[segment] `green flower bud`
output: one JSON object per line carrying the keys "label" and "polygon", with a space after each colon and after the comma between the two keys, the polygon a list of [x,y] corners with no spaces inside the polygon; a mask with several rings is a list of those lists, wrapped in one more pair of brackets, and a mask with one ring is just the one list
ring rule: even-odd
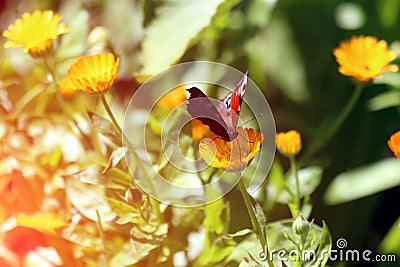
{"label": "green flower bud", "polygon": [[294,222],[292,226],[293,231],[298,235],[303,236],[307,236],[310,227],[310,223],[306,220],[303,217],[301,213],[300,213]]}

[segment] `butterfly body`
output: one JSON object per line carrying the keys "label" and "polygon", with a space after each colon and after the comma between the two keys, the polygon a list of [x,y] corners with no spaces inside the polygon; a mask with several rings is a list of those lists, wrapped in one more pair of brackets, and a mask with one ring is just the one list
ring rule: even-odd
{"label": "butterfly body", "polygon": [[236,128],[240,113],[240,109],[247,84],[247,71],[246,73],[237,85],[235,89],[222,99],[218,101],[217,105],[214,105],[206,95],[201,90],[195,87],[186,90],[190,93],[187,109],[190,115],[194,118],[199,120],[210,128],[211,131],[225,141],[230,142],[238,136],[238,133]]}

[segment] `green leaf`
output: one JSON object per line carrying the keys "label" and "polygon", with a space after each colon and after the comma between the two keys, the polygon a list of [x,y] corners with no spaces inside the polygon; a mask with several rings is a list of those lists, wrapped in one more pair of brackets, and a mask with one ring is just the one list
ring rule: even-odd
{"label": "green leaf", "polygon": [[96,212],[96,209],[100,215],[100,218],[104,221],[109,221],[113,220],[117,216],[111,208],[106,198],[105,191],[105,186],[99,185],[93,185],[81,182],[82,181],[72,178],[67,178],[66,183],[66,192],[69,199],[74,206],[80,213],[89,219],[93,221],[97,221],[98,219]]}
{"label": "green leaf", "polygon": [[395,158],[388,158],[383,160],[342,173],[335,177],[326,190],[324,197],[325,202],[330,205],[336,205],[371,195],[384,190],[400,185],[400,161]]}
{"label": "green leaf", "polygon": [[107,197],[107,200],[110,205],[110,206],[115,213],[120,217],[121,217],[129,213],[137,213],[137,211],[134,207],[129,205],[129,204],[123,202],[112,198]]}
{"label": "green leaf", "polygon": [[262,233],[261,234],[265,237],[263,238],[267,239],[266,236],[265,232],[266,224],[266,218],[264,212],[264,211],[261,205],[256,201],[254,206],[256,217],[261,229]]}
{"label": "green leaf", "polygon": [[379,251],[383,253],[388,254],[393,253],[400,257],[400,241],[399,243],[400,237],[400,216],[392,226],[388,233],[387,233],[382,241],[379,246]]}
{"label": "green leaf", "polygon": [[88,115],[92,123],[99,133],[101,134],[110,140],[114,143],[120,146],[122,145],[121,141],[121,137],[118,133],[114,125],[108,120],[92,112],[88,112]]}
{"label": "green leaf", "polygon": [[374,79],[373,80],[373,84],[385,84],[395,88],[399,88],[400,86],[400,74],[398,73],[386,72],[381,77]]}
{"label": "green leaf", "polygon": [[250,233],[244,240],[234,246],[236,247],[226,259],[224,259],[225,266],[231,266],[226,263],[234,261],[240,263],[242,260],[244,256],[248,256],[250,258],[254,259],[258,259],[258,254],[261,250],[261,246],[259,245],[259,241],[254,233]]}
{"label": "green leaf", "polygon": [[233,237],[239,237],[244,236],[252,232],[252,230],[248,229],[244,229],[242,230],[241,230],[233,234],[228,234],[228,236]]}
{"label": "green leaf", "polygon": [[[108,170],[105,174],[106,177],[116,183],[122,184],[123,185],[130,186],[133,182],[133,180],[131,176],[128,172],[115,168]],[[134,169],[131,169],[131,171],[134,171]],[[132,167],[133,165],[131,164],[130,166]]]}
{"label": "green leaf", "polygon": [[198,260],[198,266],[223,266],[215,264],[218,263],[225,259],[234,249],[234,246],[232,245],[223,246],[216,243],[217,244],[213,244],[210,248],[208,248],[206,253],[202,253]]}
{"label": "green leaf", "polygon": [[[273,261],[275,265],[273,266],[283,266],[281,261],[278,259],[277,254],[280,251],[286,251],[285,257],[289,257],[289,253],[292,251],[297,250],[295,243],[299,244],[301,241],[301,237],[294,233],[292,227],[294,220],[290,219],[284,219],[267,224],[266,232],[268,236],[268,249],[270,253],[273,249],[275,251]],[[267,266],[265,259],[260,258],[259,253],[261,252],[261,248],[255,234],[253,233],[246,236],[246,238],[235,246],[235,250],[225,259],[225,263],[232,261],[241,262],[243,256],[247,256],[247,252],[252,256],[248,256],[253,259],[262,260],[264,265],[259,266]],[[329,232],[328,231],[313,223],[310,223],[310,229],[305,239],[305,242],[307,249],[317,251],[320,245],[321,251],[330,243],[326,241],[330,239]],[[285,262],[285,266],[299,266],[298,263],[289,259]],[[307,262],[302,266],[308,266],[312,262]],[[287,237],[284,236],[286,232]]]}
{"label": "green leaf", "polygon": [[332,239],[328,228],[324,221],[318,249],[315,255],[315,259],[314,261],[310,266],[316,267],[325,266],[327,261],[329,260],[331,248],[332,246]]}
{"label": "green leaf", "polygon": [[124,189],[124,187],[120,185],[113,183],[113,181],[103,174],[102,175],[102,171],[103,167],[98,165],[91,165],[86,168],[76,173],[67,176],[72,177],[81,181],[85,183],[96,185],[96,184],[103,185],[109,188],[120,189]]}
{"label": "green leaf", "polygon": [[112,168],[114,168],[125,156],[127,152],[127,149],[124,147],[119,147],[113,151],[109,159],[108,163],[106,167],[103,171],[103,174]]}
{"label": "green leaf", "polygon": [[270,211],[273,207],[281,193],[283,189],[284,190],[286,182],[285,181],[285,177],[283,169],[279,161],[275,160],[274,159],[273,165],[272,163],[271,169],[268,175],[267,191],[266,195],[268,200],[264,202],[264,207],[266,211]]}
{"label": "green leaf", "polygon": [[[224,225],[223,214],[225,207],[224,203],[223,198],[219,198],[219,199],[206,206],[204,212],[205,212],[205,216],[204,225],[206,229],[207,232],[211,232],[213,233],[220,234],[222,233],[224,229]],[[214,194],[215,194],[215,192],[211,192],[211,188],[210,190],[207,190],[207,199],[211,198],[212,199],[216,199],[209,195]]]}
{"label": "green leaf", "polygon": [[116,254],[113,255],[109,263],[109,267],[113,267],[130,266],[138,262],[143,258],[149,254],[149,250],[137,250],[133,249],[132,244],[129,242],[123,244],[123,247],[118,249]]}
{"label": "green leaf", "polygon": [[206,27],[211,23],[213,17],[216,12],[218,7],[225,0],[205,0],[201,1],[195,0],[186,0],[182,1],[170,0],[156,10],[156,18],[152,21],[150,25],[146,30],[147,34],[144,37],[142,45],[144,66],[140,72],[143,75],[154,75],[168,67],[177,61],[182,56],[192,40]]}
{"label": "green leaf", "polygon": [[[302,197],[307,195],[311,195],[319,185],[322,179],[323,171],[322,167],[316,166],[312,166],[299,170],[298,174],[299,178],[300,188],[300,194]],[[278,198],[278,202],[285,204],[291,201],[292,197],[287,191],[283,191]],[[294,194],[296,184],[294,176],[291,174],[288,178],[286,184],[287,188],[289,188]]]}
{"label": "green leaf", "polygon": [[392,107],[395,107],[400,106],[400,91],[394,90],[390,90],[392,91],[385,92],[378,95],[370,99],[367,104],[369,110],[372,111],[376,111]]}

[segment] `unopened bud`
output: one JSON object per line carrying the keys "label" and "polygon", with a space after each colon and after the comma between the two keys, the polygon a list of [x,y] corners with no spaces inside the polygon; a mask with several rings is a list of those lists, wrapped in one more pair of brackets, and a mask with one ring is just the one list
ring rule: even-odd
{"label": "unopened bud", "polygon": [[310,223],[301,215],[303,214],[299,214],[292,226],[293,231],[298,235],[303,236],[307,236],[310,227]]}

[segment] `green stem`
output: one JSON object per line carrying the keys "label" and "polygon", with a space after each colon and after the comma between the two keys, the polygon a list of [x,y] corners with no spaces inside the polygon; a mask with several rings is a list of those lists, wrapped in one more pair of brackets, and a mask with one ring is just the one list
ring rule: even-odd
{"label": "green stem", "polygon": [[301,198],[300,185],[298,173],[298,169],[296,163],[295,157],[294,156],[290,156],[289,158],[292,171],[295,179],[296,191],[294,195],[295,212],[294,214],[292,210],[292,215],[293,219],[296,219],[299,214],[301,210]]}
{"label": "green stem", "polygon": [[98,209],[96,209],[97,220],[97,224],[99,235],[102,241],[103,249],[103,254],[105,257],[105,261],[106,267],[110,266],[109,265],[109,259],[108,254],[106,248],[106,240],[103,227],[102,224],[100,215]]}
{"label": "green stem", "polygon": [[243,179],[240,177],[238,184],[241,193],[247,210],[250,216],[251,222],[257,236],[260,242],[263,252],[267,254],[266,255],[268,266],[273,266],[272,262],[268,255],[268,250],[266,237],[264,237],[264,235],[260,225],[257,219],[253,206],[245,185]]}
{"label": "green stem", "polygon": [[[99,95],[101,101],[105,109],[113,124],[117,130],[119,134],[126,142],[130,151],[132,152],[135,159],[139,167],[142,171],[149,183],[150,189],[153,193],[154,195],[155,191],[154,187],[152,183],[152,179],[146,168],[143,164],[139,156],[136,151],[136,149],[133,144],[132,144],[124,133],[122,129],[116,119],[112,111],[105,98],[104,94],[100,94],[102,95]],[[157,216],[160,220],[161,218],[161,212],[158,205],[153,198],[149,198],[154,202],[154,205],[153,205],[156,209]]]}
{"label": "green stem", "polygon": [[56,98],[63,112],[68,115],[70,114],[67,109],[64,101],[58,89],[58,84],[57,77],[54,72],[52,67],[48,64],[47,58],[45,58],[43,59],[46,70],[47,70],[51,77],[51,83],[52,83],[54,87],[54,91],[56,96]]}
{"label": "green stem", "polygon": [[334,122],[326,132],[324,132],[324,136],[316,139],[316,141],[311,145],[309,149],[302,158],[302,162],[305,162],[326,145],[332,138],[341,126],[350,113],[359,98],[364,87],[364,83],[357,83],[353,93],[350,99],[335,121]]}

